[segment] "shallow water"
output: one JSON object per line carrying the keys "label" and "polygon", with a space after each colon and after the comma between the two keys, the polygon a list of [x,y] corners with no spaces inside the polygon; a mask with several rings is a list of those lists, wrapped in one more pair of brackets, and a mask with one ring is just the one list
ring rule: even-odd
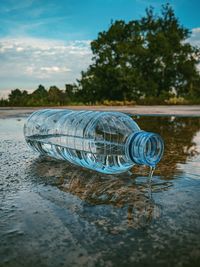
{"label": "shallow water", "polygon": [[25,118],[14,118],[0,119],[0,266],[105,266],[199,266],[200,258],[200,118],[134,116],[136,120],[142,129],[159,133],[165,141],[165,151],[164,156],[154,172],[151,180],[148,179],[149,168],[143,166],[139,167],[134,167],[130,173],[118,175],[105,175],[66,163],[48,158],[41,157],[31,151],[25,143],[22,130]]}

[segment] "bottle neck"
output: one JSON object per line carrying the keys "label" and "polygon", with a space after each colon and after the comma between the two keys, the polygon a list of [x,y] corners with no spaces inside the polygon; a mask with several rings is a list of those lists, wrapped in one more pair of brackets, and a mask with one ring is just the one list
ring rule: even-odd
{"label": "bottle neck", "polygon": [[141,131],[134,133],[129,137],[128,151],[129,155],[132,161],[137,164],[146,165],[150,166],[155,167],[157,163],[161,160],[163,154],[164,148],[164,144],[162,138],[157,134],[149,132]]}

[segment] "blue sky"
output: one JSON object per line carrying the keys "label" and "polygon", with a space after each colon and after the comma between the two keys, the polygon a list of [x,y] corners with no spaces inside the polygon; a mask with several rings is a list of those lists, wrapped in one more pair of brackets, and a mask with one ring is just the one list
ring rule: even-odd
{"label": "blue sky", "polygon": [[190,41],[196,45],[200,45],[200,18],[199,14],[200,6],[200,1],[196,0],[183,0],[165,1],[155,0],[151,1],[143,0],[61,0],[57,1],[53,0],[0,0],[0,58],[1,62],[0,71],[0,95],[6,95],[9,89],[19,88],[31,90],[36,88],[38,84],[42,83],[47,87],[55,84],[64,89],[64,84],[68,82],[73,82],[80,77],[80,71],[86,69],[91,61],[90,40],[96,38],[99,31],[105,30],[109,27],[111,20],[122,19],[127,21],[139,18],[144,14],[145,8],[151,5],[159,12],[161,5],[167,2],[171,4],[182,24],[193,31]]}

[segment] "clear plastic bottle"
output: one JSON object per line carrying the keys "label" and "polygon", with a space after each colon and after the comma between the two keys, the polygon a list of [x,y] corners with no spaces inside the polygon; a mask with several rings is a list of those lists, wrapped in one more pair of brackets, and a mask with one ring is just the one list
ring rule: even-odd
{"label": "clear plastic bottle", "polygon": [[34,112],[28,119],[24,127],[24,132],[25,138],[30,147],[39,153],[60,159],[65,159],[72,163],[98,171],[107,174],[124,172],[128,170],[135,164],[143,164],[155,167],[162,157],[164,146],[163,142],[160,136],[154,133],[142,131],[137,124],[132,118],[125,114],[118,112],[84,111],[78,111],[59,109],[47,109]]}

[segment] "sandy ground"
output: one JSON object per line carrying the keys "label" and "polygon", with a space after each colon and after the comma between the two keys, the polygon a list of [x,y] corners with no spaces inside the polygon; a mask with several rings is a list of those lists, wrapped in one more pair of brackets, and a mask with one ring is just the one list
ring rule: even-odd
{"label": "sandy ground", "polygon": [[[80,110],[84,109],[93,110],[100,110],[119,111],[129,113],[135,115],[133,114],[148,115],[165,115],[186,116],[200,116],[200,105],[194,105],[190,106],[184,105],[175,106],[171,105],[173,106],[76,106],[54,107],[57,108],[75,109]],[[7,107],[3,108],[0,108],[0,118],[3,118],[11,116],[11,117],[16,116],[23,116],[29,114],[38,109],[44,109],[45,107],[30,108],[24,107]]]}

